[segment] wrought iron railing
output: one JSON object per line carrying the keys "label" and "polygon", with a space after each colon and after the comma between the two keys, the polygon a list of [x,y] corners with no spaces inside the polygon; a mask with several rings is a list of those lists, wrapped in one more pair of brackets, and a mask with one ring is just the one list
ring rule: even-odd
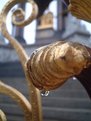
{"label": "wrought iron railing", "polygon": [[[42,93],[47,94],[48,91],[56,88],[60,86],[69,78],[80,73],[83,69],[88,67],[91,63],[90,55],[87,49],[82,45],[77,43],[63,42],[58,42],[48,45],[36,50],[32,55],[31,58],[29,58],[21,44],[14,38],[9,33],[6,24],[7,15],[10,10],[15,4],[29,2],[32,6],[32,12],[30,16],[25,21],[24,16],[24,11],[20,8],[19,8],[13,12],[12,17],[12,23],[17,26],[22,27],[26,26],[27,25],[33,21],[37,16],[38,12],[38,8],[36,4],[33,0],[9,0],[6,4],[2,10],[0,14],[0,29],[5,38],[7,38],[17,53],[18,55],[24,71],[29,91],[28,92],[30,96],[30,100],[26,99],[26,97],[17,90],[12,87],[5,84],[1,81],[0,82],[0,93],[6,94],[7,95],[14,99],[21,107],[24,112],[25,118],[26,121],[42,121],[42,113],[41,100],[40,91],[36,88],[38,88],[43,91],[42,92]],[[0,109],[0,115],[1,121],[6,121],[6,118],[3,112]]]}
{"label": "wrought iron railing", "polygon": [[9,11],[15,4],[20,3],[29,2],[32,6],[32,12],[30,16],[29,16],[27,20],[22,19],[24,18],[24,14],[22,13],[24,13],[22,9],[19,9],[15,10],[13,14],[12,15],[12,20],[13,24],[17,25],[18,26],[22,26],[22,27],[27,25],[35,19],[36,19],[36,18],[38,11],[37,5],[36,5],[34,1],[30,0],[24,1],[26,0],[11,0],[9,1],[8,1],[2,10],[1,14],[0,15],[0,25],[1,31],[3,34],[5,38],[7,38],[16,51],[19,56],[23,69],[25,73],[25,75],[27,79],[27,84],[29,88],[30,100],[31,101],[29,101],[19,92],[15,89],[2,83],[1,81],[0,84],[0,90],[1,90],[0,92],[8,95],[18,102],[21,106],[24,111],[26,121],[32,120],[35,121],[41,121],[42,119],[41,103],[41,99],[39,90],[33,86],[32,81],[31,83],[31,78],[27,76],[26,62],[27,62],[29,58],[26,53],[24,49],[18,41],[10,35],[7,29],[6,25],[6,21],[7,15]]}

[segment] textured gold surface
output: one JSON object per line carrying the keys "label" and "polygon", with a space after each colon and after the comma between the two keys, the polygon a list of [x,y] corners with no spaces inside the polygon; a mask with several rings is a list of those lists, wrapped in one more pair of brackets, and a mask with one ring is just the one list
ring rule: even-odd
{"label": "textured gold surface", "polygon": [[73,14],[71,15],[78,17],[76,18],[84,20],[90,22],[91,22],[91,0],[70,0],[70,4],[68,10],[69,8],[69,11]]}
{"label": "textured gold surface", "polygon": [[41,90],[52,90],[59,87],[69,78],[75,75],[78,75],[82,70],[88,66],[89,58],[90,56],[88,52],[84,46],[83,48],[83,45],[77,43],[67,42],[59,42],[61,41],[54,43],[50,45],[42,47],[36,50],[32,55],[28,61],[27,65],[28,69],[28,74],[32,76],[32,80],[34,85]]}
{"label": "textured gold surface", "polygon": [[[30,58],[29,60],[29,58],[21,44],[14,38],[10,35],[6,26],[6,21],[7,15],[13,6],[19,3],[23,3],[28,2],[33,5],[32,6],[32,12],[30,16],[29,16],[27,20],[24,20],[24,12],[23,10],[19,8],[13,12],[12,16],[12,20],[13,24],[14,24],[21,27],[25,26],[32,22],[37,17],[38,11],[37,5],[31,0],[26,0],[28,1],[22,0],[9,0],[4,7],[1,13],[0,14],[0,30],[4,36],[6,38],[7,38],[17,53],[21,62],[27,81],[27,82],[29,89],[30,101],[29,101],[19,92],[15,89],[1,82],[0,83],[0,92],[4,94],[8,95],[14,99],[18,103],[19,103],[23,110],[25,115],[25,120],[28,121],[32,120],[33,121],[42,121],[42,117],[41,102],[40,92],[37,88],[41,90],[51,90],[59,87],[60,86],[69,78],[80,73],[84,68],[88,67],[91,62],[89,62],[90,55],[89,54],[86,48],[82,45],[77,43],[65,42],[57,42],[40,48],[34,51],[34,52]],[[84,11],[84,7],[85,9],[87,5],[88,6],[88,3],[91,3],[90,0],[87,0],[87,2],[84,0],[74,1],[76,0],[70,0],[71,5],[70,3],[69,9],[72,13],[74,15],[85,20],[90,21],[91,13],[90,15],[90,10],[91,9],[87,8],[87,11]],[[77,12],[76,10],[74,6],[75,5],[77,5]],[[90,4],[89,7],[91,8]]]}

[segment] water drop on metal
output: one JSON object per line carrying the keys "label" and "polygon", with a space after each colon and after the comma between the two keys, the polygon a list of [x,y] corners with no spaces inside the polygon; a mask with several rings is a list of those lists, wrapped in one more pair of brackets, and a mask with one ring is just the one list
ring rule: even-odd
{"label": "water drop on metal", "polygon": [[45,97],[49,95],[49,91],[41,90],[41,96],[45,96]]}

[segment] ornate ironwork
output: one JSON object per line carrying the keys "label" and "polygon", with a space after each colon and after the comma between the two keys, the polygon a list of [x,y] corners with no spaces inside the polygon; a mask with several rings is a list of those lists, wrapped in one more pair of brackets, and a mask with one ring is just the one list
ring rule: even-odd
{"label": "ornate ironwork", "polygon": [[67,79],[76,75],[80,74],[80,73],[83,69],[88,67],[91,62],[89,53],[85,47],[78,43],[66,42],[59,41],[59,42],[54,43],[40,48],[35,51],[30,58],[27,63],[28,73],[30,76],[31,74],[33,84],[38,88],[41,90],[43,90],[47,91],[55,89],[61,86]]}
{"label": "ornate ironwork", "polygon": [[[2,93],[8,95],[16,101],[21,107],[24,112],[25,118],[26,121],[42,121],[42,115],[41,102],[40,91],[36,88],[39,88],[41,90],[50,90],[54,89],[58,87],[64,83],[66,79],[70,78],[72,76],[79,74],[83,69],[88,67],[91,63],[89,52],[87,50],[84,46],[77,43],[62,42],[58,42],[51,44],[47,46],[42,47],[34,52],[30,58],[29,58],[21,44],[14,38],[10,35],[6,26],[6,23],[7,15],[13,6],[19,3],[25,3],[25,1],[26,0],[11,0],[7,2],[2,11],[0,14],[0,29],[5,38],[7,38],[17,53],[21,62],[27,81],[27,86],[28,84],[29,90],[30,100],[26,99],[24,95],[22,94],[17,90],[5,84],[1,81],[0,82],[0,93]],[[20,8],[19,8],[13,12],[12,19],[13,24],[17,25],[18,26],[23,27],[27,25],[33,21],[37,17],[38,13],[38,8],[36,4],[33,0],[27,0],[26,2],[29,2],[32,6],[32,12],[30,16],[29,16],[27,20],[24,19],[24,11]],[[1,116],[1,120],[4,121],[6,120],[1,110],[0,112],[0,116],[3,115],[3,119]]]}
{"label": "ornate ironwork", "polygon": [[[10,35],[6,26],[6,20],[8,12],[10,11],[13,6],[19,3],[25,3],[25,0],[11,0],[7,2],[2,11],[0,15],[0,27],[2,34],[3,32],[4,37],[6,37],[14,48],[19,56],[19,58],[21,62],[23,69],[24,70],[27,81],[27,82],[29,89],[30,101],[29,101],[19,92],[13,88],[9,86],[8,85],[8,88],[6,84],[2,84],[2,82],[0,82],[0,92],[3,93],[7,94],[8,95],[18,102],[19,103],[20,103],[22,108],[23,108],[25,113],[25,117],[26,121],[32,120],[33,121],[42,121],[42,115],[41,106],[41,102],[40,91],[34,87],[31,81],[31,78],[27,75],[26,70],[27,72],[26,65],[27,60],[28,62],[28,58],[29,58],[24,49],[18,41]],[[29,16],[27,20],[22,20],[22,21],[15,19],[16,17],[14,13],[16,12],[16,15],[19,14],[21,15],[22,11],[21,9],[16,10],[13,14],[12,16],[13,18],[13,23],[18,26],[22,26],[22,27],[27,25],[33,21],[37,16],[38,12],[38,10],[37,6],[35,2],[31,0],[27,0],[26,2],[29,2],[32,6],[32,12],[30,16]]]}
{"label": "ornate ironwork", "polygon": [[70,0],[69,11],[71,11],[72,14],[78,18],[86,21],[91,22],[91,9],[90,11],[91,7],[91,0],[79,0],[81,1],[77,0]]}

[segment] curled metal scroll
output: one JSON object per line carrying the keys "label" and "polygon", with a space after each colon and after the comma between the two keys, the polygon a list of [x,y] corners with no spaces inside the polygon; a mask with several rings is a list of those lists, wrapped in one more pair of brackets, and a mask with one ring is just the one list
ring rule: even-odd
{"label": "curled metal scroll", "polygon": [[0,121],[7,121],[6,117],[3,111],[1,109],[0,111]]}
{"label": "curled metal scroll", "polygon": [[[7,95],[11,97],[13,98],[11,99],[14,99],[21,107],[24,113],[24,114],[26,121],[32,120],[32,113],[31,106],[27,99],[22,95],[24,94],[22,94],[17,90],[12,87],[5,84],[1,81],[0,82],[0,93]],[[5,116],[3,116],[4,118],[5,121]],[[31,118],[30,119],[30,117],[31,117]],[[2,121],[3,121],[3,120],[2,119]]]}
{"label": "curled metal scroll", "polygon": [[[24,71],[27,81],[29,87],[29,91],[31,103],[28,103],[30,108],[28,113],[30,113],[30,117],[29,114],[26,119],[26,121],[28,121],[32,119],[32,121],[42,121],[41,103],[41,99],[39,90],[37,88],[45,90],[51,90],[56,88],[63,84],[65,81],[67,79],[76,74],[79,74],[82,70],[84,68],[88,67],[89,64],[91,64],[91,59],[89,63],[89,59],[90,57],[89,53],[86,48],[82,45],[71,43],[64,43],[58,42],[41,48],[36,50],[32,55],[30,59],[29,58],[24,49],[18,41],[10,35],[7,29],[6,25],[6,21],[7,15],[12,7],[17,4],[19,3],[23,3],[26,1],[24,0],[10,0],[4,7],[0,15],[0,28],[2,33],[9,41],[16,51],[18,55],[24,70]],[[12,16],[13,24],[18,25],[16,26],[22,27],[27,25],[33,21],[35,19],[36,19],[38,11],[37,6],[32,0],[28,0],[25,2],[29,2],[33,6],[32,9],[32,13],[27,20],[24,20],[24,13],[22,9],[18,9],[14,11]],[[0,88],[1,86],[0,92],[9,95],[11,98],[13,94],[14,95],[16,96],[15,100],[19,103],[17,100],[18,97],[20,101],[21,100],[24,100],[22,95],[20,99],[19,96],[21,94],[18,92],[13,88],[9,87],[7,91],[7,85],[1,83],[0,81]],[[22,17],[21,18],[17,18],[18,14]],[[24,110],[26,114],[27,116],[27,112]],[[16,93],[19,94],[19,95],[17,95],[16,95]],[[32,113],[31,115],[31,111],[32,109]],[[73,62],[73,64],[70,63]],[[29,101],[24,101],[27,102]],[[70,54],[70,58],[69,56]]]}
{"label": "curled metal scroll", "polygon": [[[22,27],[27,25],[31,23],[37,16],[38,12],[38,8],[34,1],[32,0],[26,0],[28,1],[22,0],[9,0],[6,4],[2,10],[1,14],[3,17],[2,21],[5,23],[6,23],[6,19],[7,15],[13,6],[14,6],[19,3],[23,3],[27,2],[31,4],[32,6],[32,12],[29,17],[25,20],[19,22],[19,21],[14,20],[13,23],[18,26],[21,26]],[[17,10],[16,9],[16,11],[17,11]],[[23,11],[23,10],[22,9],[22,11]],[[15,11],[14,10],[14,12],[15,12]]]}
{"label": "curled metal scroll", "polygon": [[[32,84],[31,77],[29,77],[26,73],[26,63],[28,59],[29,58],[21,44],[14,38],[9,34],[6,24],[7,16],[9,12],[13,6],[19,3],[23,3],[28,2],[31,4],[32,4],[32,12],[30,16],[29,16],[27,20],[19,21],[15,21],[15,20],[13,21],[15,25],[19,26],[20,27],[26,26],[27,25],[33,21],[35,19],[36,19],[38,11],[38,9],[36,3],[32,0],[26,0],[28,1],[22,0],[12,0],[8,1],[2,10],[0,14],[0,27],[1,31],[5,38],[7,38],[12,46],[14,48],[18,55],[24,71],[27,81],[29,89],[30,103],[32,111],[32,115],[29,116],[31,117],[27,117],[29,118],[25,120],[28,121],[32,119],[32,121],[42,121],[42,116],[41,105],[41,101],[40,92],[37,88],[36,90],[35,86]],[[19,9],[14,12],[18,13],[17,12],[21,15],[22,15],[22,10],[19,10]],[[5,87],[4,90],[5,91],[8,89]],[[12,16],[15,17],[16,17],[14,13]],[[13,90],[14,92],[14,89],[12,89],[11,92],[12,93]],[[9,95],[8,92],[7,95]],[[13,97],[11,95],[9,96]],[[1,89],[0,91],[1,93]],[[5,83],[4,85],[5,86]],[[27,113],[26,114],[27,116]]]}

